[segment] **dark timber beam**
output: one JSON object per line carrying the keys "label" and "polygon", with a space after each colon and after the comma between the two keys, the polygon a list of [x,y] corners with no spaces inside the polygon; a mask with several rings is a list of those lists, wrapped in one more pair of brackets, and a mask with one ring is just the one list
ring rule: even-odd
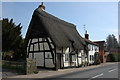
{"label": "dark timber beam", "polygon": [[38,39],[38,51],[40,51],[40,49],[39,38]]}
{"label": "dark timber beam", "polygon": [[78,49],[77,51],[77,64],[78,66],[76,67],[79,67],[79,63],[78,56]]}
{"label": "dark timber beam", "polygon": [[33,43],[33,48],[32,59],[34,59],[34,45]]}
{"label": "dark timber beam", "polygon": [[[53,60],[53,64],[55,64],[54,61],[54,55],[52,47],[50,44],[50,43],[47,37],[46,36],[46,40],[48,44],[49,48],[50,49]],[[55,50],[55,49],[54,48],[54,50]]]}
{"label": "dark timber beam", "polygon": [[55,70],[58,70],[58,61],[56,51],[55,49]]}
{"label": "dark timber beam", "polygon": [[29,57],[30,49],[31,44],[32,40],[32,39],[31,37],[28,49],[27,53],[28,51],[27,56],[28,57]]}
{"label": "dark timber beam", "polygon": [[[44,68],[45,66],[45,50],[44,41],[43,43],[43,49],[44,53],[43,51],[44,59]],[[42,39],[44,40],[44,38]]]}

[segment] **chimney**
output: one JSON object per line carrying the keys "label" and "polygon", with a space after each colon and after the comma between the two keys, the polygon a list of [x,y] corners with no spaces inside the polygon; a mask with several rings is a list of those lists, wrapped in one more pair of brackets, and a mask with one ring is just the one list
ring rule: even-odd
{"label": "chimney", "polygon": [[87,33],[87,29],[85,33],[85,38],[88,39],[89,39],[89,34]]}
{"label": "chimney", "polygon": [[45,10],[45,5],[44,7],[43,1],[40,6],[39,4],[39,8],[42,8],[40,9]]}

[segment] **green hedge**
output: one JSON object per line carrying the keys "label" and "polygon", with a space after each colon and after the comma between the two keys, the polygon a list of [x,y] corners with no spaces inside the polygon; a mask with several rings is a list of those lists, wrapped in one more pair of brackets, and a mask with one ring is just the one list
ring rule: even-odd
{"label": "green hedge", "polygon": [[111,62],[120,62],[120,54],[109,54],[108,57],[109,57]]}

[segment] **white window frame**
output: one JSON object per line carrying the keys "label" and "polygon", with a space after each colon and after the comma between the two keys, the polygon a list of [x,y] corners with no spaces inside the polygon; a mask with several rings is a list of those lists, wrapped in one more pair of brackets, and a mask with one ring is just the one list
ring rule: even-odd
{"label": "white window frame", "polygon": [[67,62],[69,61],[69,54],[64,54],[64,61]]}

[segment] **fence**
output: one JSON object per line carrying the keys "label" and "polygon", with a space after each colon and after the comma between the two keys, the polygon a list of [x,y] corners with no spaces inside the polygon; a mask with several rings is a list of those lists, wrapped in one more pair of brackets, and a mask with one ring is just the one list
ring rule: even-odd
{"label": "fence", "polygon": [[12,61],[8,61],[2,60],[2,67],[5,68],[15,71],[18,73],[22,73],[25,74],[26,70],[26,61],[20,62]]}

